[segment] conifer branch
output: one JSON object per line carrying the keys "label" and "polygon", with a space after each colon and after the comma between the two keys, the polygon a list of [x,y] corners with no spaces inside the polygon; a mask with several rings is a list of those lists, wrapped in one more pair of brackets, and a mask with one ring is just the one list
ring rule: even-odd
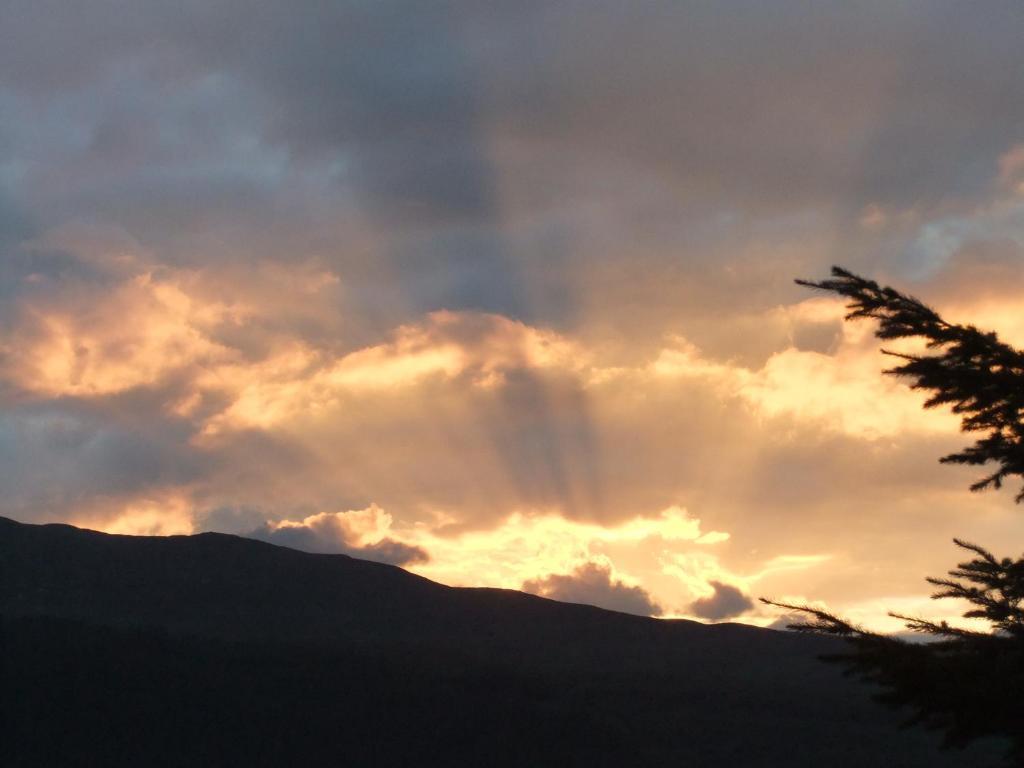
{"label": "conifer branch", "polygon": [[[1011,476],[1024,477],[1024,353],[1000,341],[995,333],[982,331],[973,326],[949,323],[919,300],[838,267],[833,267],[830,279],[819,281],[797,280],[800,285],[836,293],[849,299],[847,319],[869,318],[879,321],[874,335],[883,340],[919,337],[937,354],[915,355],[882,350],[902,363],[886,370],[886,374],[909,379],[911,388],[930,392],[924,408],[950,406],[953,413],[961,417],[962,431],[986,433],[971,446],[941,458],[940,462],[976,466],[993,462],[999,469],[970,485],[972,491],[1001,488],[1004,481]],[[1014,498],[1018,503],[1024,500],[1024,489]]]}
{"label": "conifer branch", "polygon": [[[931,598],[964,600],[970,605],[962,616],[988,622],[988,631],[890,612],[910,630],[932,638],[929,642],[913,643],[863,629],[823,609],[762,599],[764,603],[808,616],[809,620],[788,625],[799,632],[843,638],[851,650],[822,657],[842,664],[846,671],[881,686],[877,698],[891,707],[911,712],[906,724],[917,724],[942,731],[946,745],[962,746],[975,739],[996,735],[1010,739],[1009,765],[1024,766],[1024,586],[1024,559],[999,558],[982,546],[956,538],[953,543],[973,556],[949,570],[946,577],[926,579],[936,589]],[[882,350],[901,362],[885,373],[910,379],[910,387],[928,392],[925,408],[947,406],[961,418],[962,432],[982,433],[973,444],[939,461],[974,466],[995,463],[997,468],[971,485],[971,490],[997,489],[1011,476],[1024,477],[1024,354],[973,326],[950,324],[919,300],[835,266],[830,280],[797,282],[808,287],[835,292],[849,299],[847,319],[870,318],[878,321],[876,336],[882,339],[921,337],[932,354],[915,355]],[[1024,501],[1024,488],[1015,499]]]}

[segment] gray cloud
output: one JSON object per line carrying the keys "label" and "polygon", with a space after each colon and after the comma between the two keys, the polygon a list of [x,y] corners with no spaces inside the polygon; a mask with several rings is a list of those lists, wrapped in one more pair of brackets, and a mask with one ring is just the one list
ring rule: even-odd
{"label": "gray cloud", "polygon": [[565,602],[590,604],[611,610],[647,616],[656,616],[662,614],[662,609],[643,588],[627,585],[618,580],[613,580],[609,568],[596,563],[585,563],[569,574],[552,574],[543,578],[525,581],[522,586],[523,591]]}
{"label": "gray cloud", "polygon": [[[648,3],[625,11],[614,4],[565,1],[497,9],[462,3],[342,3],[304,8],[269,0],[255,7],[230,0],[184,4],[171,13],[165,3],[92,0],[70,10],[44,2],[7,4],[4,23],[12,42],[0,56],[12,100],[4,108],[10,156],[30,165],[35,212],[47,217],[86,214],[116,220],[178,258],[209,258],[201,242],[264,250],[281,230],[283,260],[314,249],[340,207],[380,223],[378,259],[394,266],[393,306],[482,308],[565,323],[566,292],[553,296],[544,288],[581,264],[618,261],[620,242],[603,254],[582,222],[603,204],[614,208],[609,228],[649,270],[678,274],[664,288],[682,298],[689,275],[679,261],[740,263],[738,241],[759,222],[818,210],[825,236],[842,234],[843,262],[870,261],[900,245],[863,237],[850,229],[867,202],[905,208],[984,195],[999,155],[1021,137],[1020,14],[1009,5],[969,11],[960,4],[823,6],[810,12],[800,3],[775,4],[770,13],[753,4]],[[350,249],[333,242],[338,266],[356,278]],[[618,298],[614,280],[601,286],[603,305],[612,310]],[[693,296],[737,295],[726,283],[709,292],[706,283]],[[620,290],[636,297],[636,273]],[[529,222],[509,214],[531,211]]]}
{"label": "gray cloud", "polygon": [[[152,78],[175,85],[205,72],[227,72],[245,78],[288,108],[267,113],[266,124],[300,150],[407,135],[410,147],[430,136],[452,147],[479,134],[478,119],[502,118],[527,137],[573,133],[644,162],[667,161],[666,169],[714,187],[739,190],[744,167],[747,190],[767,195],[769,188],[833,193],[837,180],[876,193],[914,184],[920,194],[976,182],[958,149],[982,154],[1011,139],[1019,86],[1008,63],[1019,60],[1020,14],[1009,4],[971,13],[954,2],[894,6],[882,2],[812,9],[796,2],[777,4],[770,11],[748,2],[714,5],[662,1],[627,10],[612,3],[560,2],[488,9],[464,2],[312,5],[299,14],[285,2],[262,2],[257,9],[231,0],[184,4],[171,13],[165,3],[93,0],[59,12],[47,2],[9,3],[4,26],[17,32],[0,60],[11,84],[33,91],[79,88],[102,77],[116,61],[145,58]],[[972,112],[989,116],[981,134]],[[33,44],[45,38],[53,48]]]}
{"label": "gray cloud", "polygon": [[70,511],[103,499],[136,497],[191,483],[204,475],[203,461],[187,448],[188,430],[181,423],[155,418],[142,406],[134,415],[127,397],[119,401],[86,405],[70,402],[5,407],[0,414],[0,484],[4,489],[0,514],[35,520],[64,520]]}
{"label": "gray cloud", "polygon": [[410,545],[388,538],[366,545],[354,545],[349,542],[343,529],[323,520],[316,520],[308,524],[277,527],[267,524],[248,532],[247,536],[278,545],[309,552],[325,554],[344,554],[363,559],[399,566],[428,562],[429,554],[420,547]]}
{"label": "gray cloud", "polygon": [[754,602],[737,587],[712,580],[710,584],[714,591],[713,595],[696,600],[690,607],[690,611],[698,617],[714,621],[718,621],[736,617],[754,608]]}

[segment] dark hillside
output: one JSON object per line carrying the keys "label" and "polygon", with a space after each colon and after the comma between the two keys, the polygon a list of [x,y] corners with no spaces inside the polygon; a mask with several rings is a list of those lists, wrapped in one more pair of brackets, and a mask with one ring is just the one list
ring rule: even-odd
{"label": "dark hillside", "polygon": [[831,641],[739,626],[647,619],[500,590],[447,588],[393,567],[335,555],[314,555],[216,533],[163,538],[113,536],[62,526],[31,526],[0,519],[0,609],[3,649],[4,765],[521,765],[864,766],[983,766],[991,761],[982,753],[940,753],[930,735],[893,729],[862,688],[815,658]]}

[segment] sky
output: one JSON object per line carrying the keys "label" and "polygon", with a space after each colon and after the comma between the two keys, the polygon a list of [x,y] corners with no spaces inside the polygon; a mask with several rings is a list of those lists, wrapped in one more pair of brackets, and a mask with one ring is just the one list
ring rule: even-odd
{"label": "sky", "polygon": [[886,610],[950,617],[957,607],[929,602],[925,575],[940,575],[958,561],[954,535],[1015,556],[1024,541],[1024,514],[1010,491],[969,494],[977,469],[938,465],[937,458],[967,444],[952,414],[920,409],[924,398],[888,376],[870,323],[844,323],[842,302],[793,284],[838,264],[921,297],[949,319],[998,330],[1005,340],[1024,347],[1024,9],[1019,2],[723,2],[555,0],[488,3],[313,0],[4,0],[0,19],[0,515],[31,523],[62,522],[123,534],[235,533],[316,552],[340,552],[400,565],[444,584],[505,587],[647,615],[770,625],[779,617],[755,598],[813,602],[880,629],[898,628]]}

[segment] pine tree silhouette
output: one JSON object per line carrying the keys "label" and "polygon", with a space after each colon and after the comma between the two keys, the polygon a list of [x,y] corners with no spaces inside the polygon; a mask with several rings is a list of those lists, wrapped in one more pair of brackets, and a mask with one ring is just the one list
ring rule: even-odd
{"label": "pine tree silhouette", "polygon": [[[762,598],[763,603],[807,614],[809,620],[788,625],[796,631],[845,638],[848,651],[824,657],[883,688],[877,699],[895,708],[910,712],[906,722],[942,731],[946,746],[961,746],[985,736],[1006,737],[1011,745],[1007,764],[1024,766],[1024,559],[998,558],[979,545],[954,538],[956,545],[976,555],[949,572],[949,578],[927,578],[937,589],[932,599],[961,598],[973,606],[963,616],[988,621],[989,631],[968,630],[920,618],[891,613],[914,631],[931,637],[931,642],[915,643],[865,630],[827,611],[808,606],[781,603]],[[1024,477],[1024,354],[998,340],[997,334],[947,322],[919,300],[834,266],[831,279],[818,282],[796,280],[801,285],[837,293],[849,299],[847,319],[870,318],[880,321],[875,335],[882,339],[922,337],[936,354],[911,355],[885,352],[904,361],[885,373],[912,379],[911,387],[932,392],[924,407],[949,406],[962,417],[962,431],[985,433],[973,445],[939,460],[970,465],[998,464],[998,470],[971,485],[973,491],[1000,487],[1008,476]],[[1024,499],[1023,489],[1015,501]]]}
{"label": "pine tree silhouette", "polygon": [[[987,433],[970,447],[940,459],[945,463],[980,465],[995,461],[1000,469],[970,486],[976,491],[991,487],[1000,488],[1005,478],[1011,475],[1024,476],[1024,354],[999,340],[995,332],[983,332],[974,327],[948,323],[935,312],[918,300],[834,266],[831,279],[818,282],[797,280],[798,284],[837,293],[851,299],[846,319],[871,318],[880,321],[875,335],[881,339],[924,337],[929,349],[939,349],[943,353],[935,355],[908,355],[882,350],[887,354],[903,360],[902,364],[887,370],[887,374],[914,379],[910,387],[933,392],[923,407],[951,405],[953,413],[962,415],[962,431]],[[1016,498],[1017,503],[1024,500],[1023,488]]]}

